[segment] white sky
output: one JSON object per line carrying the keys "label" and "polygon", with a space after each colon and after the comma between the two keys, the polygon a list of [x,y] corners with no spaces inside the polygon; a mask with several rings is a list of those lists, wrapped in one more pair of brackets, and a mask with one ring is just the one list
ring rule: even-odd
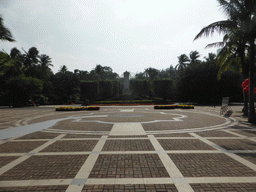
{"label": "white sky", "polygon": [[203,27],[220,20],[225,20],[226,17],[218,5],[216,0],[182,0],[178,1],[170,0],[0,0],[0,13],[3,17],[5,26],[9,28],[17,42],[12,43],[8,42],[0,42],[0,48],[9,53],[11,48],[16,47],[22,51],[22,46],[26,51],[31,47],[36,46],[40,53],[49,55],[52,59],[53,69],[54,74],[59,70],[61,65],[66,65],[71,72],[75,69],[91,71],[98,63],[104,66],[109,66],[120,75],[125,71],[130,71],[133,75],[137,72],[143,72],[145,68],[152,67],[158,69],[165,69],[178,63],[178,56],[182,54],[188,54],[192,51],[197,50],[201,55],[201,60],[211,52],[216,53],[216,49],[204,49],[207,44],[222,40],[222,37],[218,35],[193,41],[194,38]]}

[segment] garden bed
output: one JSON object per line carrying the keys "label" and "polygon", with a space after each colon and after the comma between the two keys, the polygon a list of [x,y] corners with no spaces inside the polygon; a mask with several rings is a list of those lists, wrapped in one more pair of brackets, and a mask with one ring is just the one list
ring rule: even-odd
{"label": "garden bed", "polygon": [[194,109],[194,105],[156,105],[155,104],[154,109],[177,109],[175,108],[184,109]]}
{"label": "garden bed", "polygon": [[152,105],[160,104],[162,105],[175,104],[172,102],[165,102],[158,100],[114,100],[110,101],[96,101],[92,104],[95,105],[118,105],[116,106],[123,105]]}
{"label": "garden bed", "polygon": [[72,107],[66,106],[64,107],[56,107],[55,110],[58,111],[75,111],[90,110],[98,110],[101,108],[97,106],[93,106],[79,107]]}

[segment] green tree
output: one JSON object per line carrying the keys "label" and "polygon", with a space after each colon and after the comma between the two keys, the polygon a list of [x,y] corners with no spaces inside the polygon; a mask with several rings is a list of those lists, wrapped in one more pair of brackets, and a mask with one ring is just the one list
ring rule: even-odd
{"label": "green tree", "polygon": [[13,38],[11,33],[9,29],[5,27],[3,21],[3,19],[0,15],[0,39],[3,41],[7,41],[11,42],[15,41]]}
{"label": "green tree", "polygon": [[201,56],[200,55],[198,51],[191,51],[189,55],[190,61],[190,62],[189,66],[194,68],[199,66],[199,65],[201,61],[197,59]]}
{"label": "green tree", "polygon": [[159,70],[158,70],[154,68],[148,67],[150,68],[145,69],[145,71],[144,72],[149,79],[150,82],[154,82],[152,81],[158,77]]}
{"label": "green tree", "polygon": [[22,50],[26,53],[24,54],[23,54],[25,70],[25,75],[28,76],[35,76],[37,73],[37,67],[38,67],[37,65],[39,61],[38,59],[39,55],[38,56],[39,52],[36,47],[31,47],[28,51],[27,53],[24,49]]}
{"label": "green tree", "polygon": [[10,98],[10,102],[14,107],[18,107],[26,105],[29,101],[29,100],[33,98],[33,96],[37,94],[41,94],[41,93],[43,89],[43,81],[40,80],[36,78],[30,77],[21,76],[17,76],[8,80],[7,85],[8,97]]}
{"label": "green tree", "polygon": [[53,67],[53,65],[51,59],[48,55],[44,54],[43,54],[39,56],[39,69],[42,74],[42,76],[46,76],[49,71],[50,73],[51,69],[48,67]]}
{"label": "green tree", "polygon": [[6,77],[13,77],[22,74],[23,65],[22,60],[22,56],[17,48],[13,48],[10,53],[10,55],[5,52],[0,51],[0,75],[2,75]]}
{"label": "green tree", "polygon": [[180,54],[182,55],[178,56],[178,63],[175,67],[175,69],[177,72],[180,78],[181,76],[182,78],[183,72],[184,74],[184,69],[186,68],[189,63],[190,60],[189,59],[187,55],[185,54]]}
{"label": "green tree", "polygon": [[245,39],[249,46],[249,79],[250,83],[249,90],[249,116],[248,121],[251,123],[255,123],[256,121],[254,105],[254,73],[255,53],[255,49],[256,27],[256,0],[218,0],[220,5],[226,14],[228,18],[227,20],[215,22],[203,28],[195,38],[196,40],[204,35],[208,36],[216,31],[220,33],[227,34],[233,31],[239,32]]}

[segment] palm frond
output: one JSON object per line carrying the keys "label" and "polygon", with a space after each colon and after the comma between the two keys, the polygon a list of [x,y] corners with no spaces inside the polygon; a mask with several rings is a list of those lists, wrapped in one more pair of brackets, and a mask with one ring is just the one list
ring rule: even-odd
{"label": "palm frond", "polygon": [[207,37],[207,36],[211,35],[216,31],[221,34],[221,33],[225,33],[224,34],[231,30],[236,28],[236,22],[229,20],[222,20],[224,21],[219,21],[211,24],[205,27],[198,33],[194,39],[194,40],[198,40],[197,39],[202,37],[203,35]]}
{"label": "palm frond", "polygon": [[225,42],[216,42],[214,43],[208,44],[205,48],[205,49],[208,48],[220,47],[224,47],[225,46]]}

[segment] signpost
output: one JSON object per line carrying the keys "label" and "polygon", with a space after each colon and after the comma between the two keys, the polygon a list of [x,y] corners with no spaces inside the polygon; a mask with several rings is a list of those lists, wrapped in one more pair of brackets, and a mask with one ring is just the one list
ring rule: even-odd
{"label": "signpost", "polygon": [[229,97],[223,97],[222,102],[220,113],[220,116],[224,114],[224,117],[230,117],[233,112],[231,109],[232,108],[228,106],[229,102]]}

